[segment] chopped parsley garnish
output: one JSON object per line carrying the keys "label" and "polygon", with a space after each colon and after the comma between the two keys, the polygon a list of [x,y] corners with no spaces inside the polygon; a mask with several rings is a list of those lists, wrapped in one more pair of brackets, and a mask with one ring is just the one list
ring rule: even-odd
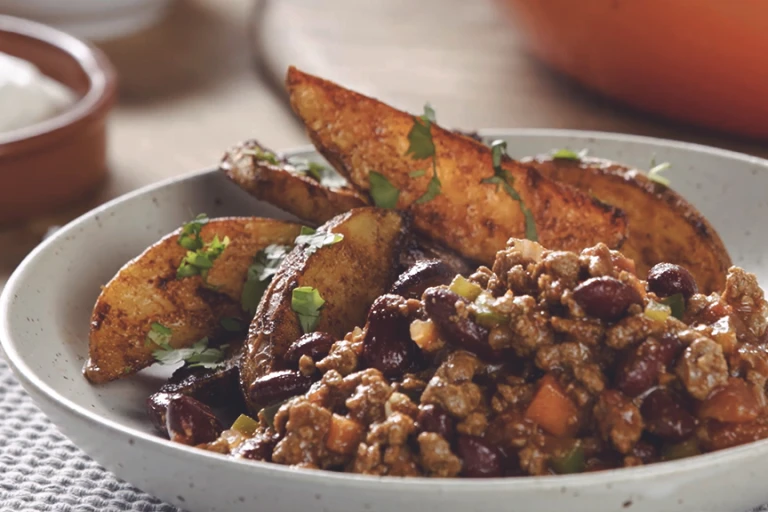
{"label": "chopped parsley garnish", "polygon": [[583,149],[580,151],[578,153],[568,149],[559,149],[552,152],[552,159],[563,159],[579,161],[585,157],[586,157],[588,151],[587,149]]}
{"label": "chopped parsley garnish", "polygon": [[[207,275],[215,260],[222,254],[224,250],[229,244],[231,239],[227,236],[220,240],[217,234],[212,241],[195,250],[188,250],[186,255],[182,260],[177,270],[177,279],[180,279],[197,275],[201,275],[204,281],[207,279]],[[198,235],[197,240],[201,240]]]}
{"label": "chopped parsley garnish", "polygon": [[215,368],[222,364],[225,355],[224,351],[226,344],[218,348],[208,347],[209,339],[205,337],[195,343],[191,347],[176,349],[170,346],[172,330],[154,321],[147,336],[147,345],[153,345],[159,347],[153,351],[154,360],[165,365],[173,365],[184,362],[191,367]]}
{"label": "chopped parsley garnish", "polygon": [[150,346],[154,345],[161,346],[168,345],[170,341],[172,333],[172,330],[157,322],[153,322],[151,325],[145,341],[145,346]]}
{"label": "chopped parsley garnish", "polygon": [[243,309],[252,315],[255,315],[256,310],[263,294],[281,263],[290,250],[290,246],[272,244],[257,253],[247,271],[247,278],[241,294],[241,305]]}
{"label": "chopped parsley garnish", "polygon": [[184,225],[178,239],[178,244],[190,251],[195,251],[203,247],[203,243],[200,234],[203,226],[208,223],[209,219],[205,213],[200,213],[195,219]]}
{"label": "chopped parsley garnish", "polygon": [[294,167],[295,172],[313,179],[322,185],[329,188],[342,188],[348,185],[347,181],[333,169],[325,165],[304,159],[297,158],[293,158],[288,161]]}
{"label": "chopped parsley garnish", "polygon": [[[441,183],[437,174],[436,161],[436,152],[431,130],[432,123],[435,123],[435,112],[428,103],[424,108],[424,114],[418,117],[414,117],[414,123],[408,135],[409,147],[406,154],[417,160],[431,158],[433,172],[426,191],[421,197],[416,200],[416,204],[421,204],[430,201],[439,195],[441,191]],[[412,178],[416,172],[425,174],[426,170],[417,170],[410,174]]]}
{"label": "chopped parsley garnish", "polygon": [[309,333],[314,331],[320,318],[320,312],[326,302],[321,296],[317,289],[308,286],[296,287],[292,292],[292,300],[291,304],[293,311],[297,313],[301,327],[304,333]]}
{"label": "chopped parsley garnish", "polygon": [[417,170],[409,173],[409,177],[414,178],[422,177],[422,176],[426,175],[426,171],[424,170]]}
{"label": "chopped parsley garnish", "polygon": [[534,241],[538,241],[538,235],[536,225],[531,211],[526,205],[514,187],[514,177],[510,175],[508,171],[502,167],[502,163],[503,157],[506,153],[506,141],[497,140],[491,143],[492,159],[492,164],[494,172],[493,177],[485,178],[480,183],[495,184],[497,188],[500,184],[509,196],[519,204],[525,219],[525,235],[527,239]]}
{"label": "chopped parsley garnish", "polygon": [[391,209],[396,207],[399,197],[400,191],[393,185],[389,181],[384,175],[374,171],[370,171],[369,176],[370,194],[376,206],[382,208],[387,208]]}
{"label": "chopped parsley garnish", "polygon": [[253,147],[242,150],[241,153],[245,155],[249,155],[254,157],[254,159],[264,161],[272,165],[278,166],[281,163],[277,156],[273,153],[262,149],[258,147]]}
{"label": "chopped parsley garnish", "polygon": [[661,175],[661,172],[668,170],[672,165],[668,162],[664,162],[657,165],[655,162],[655,158],[652,158],[651,163],[651,167],[648,172],[647,177],[652,181],[666,187],[669,187],[670,183],[669,179]]}
{"label": "chopped parsley garnish", "polygon": [[228,332],[240,332],[244,331],[246,326],[240,319],[232,317],[223,317],[220,321],[221,326]]}
{"label": "chopped parsley garnish", "polygon": [[306,226],[302,226],[300,234],[295,240],[295,245],[306,245],[305,250],[306,254],[310,255],[314,253],[320,248],[338,243],[344,238],[343,234],[337,233],[332,233],[318,232],[315,230]]}

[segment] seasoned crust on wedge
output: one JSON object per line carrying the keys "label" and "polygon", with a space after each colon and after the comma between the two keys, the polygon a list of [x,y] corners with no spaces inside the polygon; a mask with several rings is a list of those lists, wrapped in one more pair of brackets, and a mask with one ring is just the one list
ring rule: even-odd
{"label": "seasoned crust on wedge", "polygon": [[278,165],[258,158],[253,154],[254,150],[272,153],[254,140],[248,140],[228,150],[218,168],[230,179],[253,196],[276,206],[315,226],[323,223],[337,215],[358,207],[367,206],[368,200],[350,187],[328,188],[311,178],[298,174],[294,166],[278,155]]}
{"label": "seasoned crust on wedge", "polygon": [[[480,183],[482,179],[493,175],[491,149],[476,140],[441,128],[433,122],[431,132],[437,155],[437,171],[442,184],[442,193],[428,203],[414,204],[426,191],[432,173],[430,160],[416,160],[406,154],[409,145],[408,134],[414,123],[414,116],[320,78],[302,72],[292,67],[288,70],[287,85],[293,109],[305,123],[308,133],[318,150],[353,185],[362,191],[369,191],[369,171],[381,172],[400,192],[397,208],[410,210],[414,217],[414,228],[438,240],[467,258],[489,264],[510,237],[525,237],[525,221],[519,203],[493,185]],[[621,212],[569,187],[541,177],[536,171],[508,159],[502,164],[514,179],[514,186],[534,216],[541,244],[556,249],[578,250],[601,241],[614,248],[619,247],[625,237],[626,221]],[[413,179],[409,173],[426,169],[424,176]]]}
{"label": "seasoned crust on wedge", "polygon": [[248,269],[256,253],[270,244],[292,244],[300,230],[300,225],[272,219],[252,218],[222,218],[211,220],[201,228],[201,238],[208,243],[214,236],[231,238],[230,244],[214,262],[207,276],[207,286],[199,275],[180,279],[176,279],[176,271],[187,250],[177,243],[180,229],[168,235],[121,268],[103,288],[92,313],[89,340],[89,357],[84,369],[85,376],[93,383],[102,383],[132,374],[154,363],[153,352],[158,348],[145,342],[152,323],[157,322],[172,330],[171,346],[178,348],[188,346],[215,331],[223,317],[236,317],[248,322],[240,305],[240,297]]}
{"label": "seasoned crust on wedge", "polygon": [[707,293],[722,290],[731,260],[722,241],[714,228],[695,207],[670,188],[655,183],[642,172],[607,160],[595,158],[584,158],[579,161],[540,156],[521,161],[550,179],[559,181],[575,187],[621,209],[626,213],[629,225],[629,235],[622,248],[623,254],[635,260],[638,273],[643,278],[652,266],[661,262],[669,262],[684,266],[693,274],[702,292]]}

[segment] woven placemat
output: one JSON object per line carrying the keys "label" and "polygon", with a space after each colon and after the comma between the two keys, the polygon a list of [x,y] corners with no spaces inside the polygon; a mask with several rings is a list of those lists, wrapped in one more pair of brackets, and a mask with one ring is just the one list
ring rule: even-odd
{"label": "woven placemat", "polygon": [[178,512],[177,508],[164,503],[118,479],[76,447],[63,435],[34,404],[12,374],[6,363],[0,359],[0,511],[20,511],[93,512],[116,511],[145,512]]}

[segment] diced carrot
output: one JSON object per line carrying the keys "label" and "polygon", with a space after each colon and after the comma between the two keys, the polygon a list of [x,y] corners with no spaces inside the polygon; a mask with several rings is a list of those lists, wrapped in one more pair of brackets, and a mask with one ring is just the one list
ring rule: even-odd
{"label": "diced carrot", "polygon": [[578,410],[575,404],[567,396],[553,375],[547,374],[540,381],[539,388],[527,409],[525,417],[536,423],[543,429],[554,436],[561,437],[573,434],[578,422]]}
{"label": "diced carrot", "polygon": [[700,404],[699,413],[700,418],[707,418],[729,423],[742,423],[754,420],[760,415],[760,406],[754,392],[746,381],[739,378],[730,378],[726,385],[715,390]]}
{"label": "diced carrot", "polygon": [[356,421],[337,414],[333,414],[326,440],[326,447],[333,452],[347,455],[353,453],[362,439],[363,431],[363,426]]}

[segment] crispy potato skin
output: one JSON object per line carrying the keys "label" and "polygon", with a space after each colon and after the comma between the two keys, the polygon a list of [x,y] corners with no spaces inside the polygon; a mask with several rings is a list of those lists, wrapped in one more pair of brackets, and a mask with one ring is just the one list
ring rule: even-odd
{"label": "crispy potato skin", "polygon": [[282,159],[279,165],[274,165],[256,158],[246,151],[256,148],[268,151],[254,140],[249,140],[230,149],[223,158],[219,168],[230,179],[256,198],[266,201],[316,226],[338,215],[354,208],[367,206],[367,199],[350,188],[328,188],[310,178],[291,172],[293,166]]}
{"label": "crispy potato skin", "polygon": [[152,323],[157,322],[172,329],[171,345],[176,348],[188,346],[217,329],[221,318],[227,316],[243,318],[244,314],[240,306],[240,297],[248,269],[256,252],[271,244],[292,244],[301,229],[299,224],[260,218],[222,218],[209,221],[202,229],[201,236],[206,243],[216,235],[222,238],[229,235],[231,242],[209,271],[207,288],[200,275],[176,280],[176,269],[187,251],[177,243],[180,229],[168,235],[124,266],[102,290],[92,313],[89,341],[89,357],[84,369],[85,376],[93,383],[103,383],[132,374],[153,363],[153,346],[145,346],[146,337]]}
{"label": "crispy potato skin", "polygon": [[586,158],[581,161],[536,157],[523,161],[547,178],[562,182],[593,194],[599,199],[621,209],[626,213],[629,224],[629,235],[621,251],[635,261],[639,275],[644,278],[650,268],[658,262],[669,262],[684,266],[694,275],[701,291],[705,293],[722,290],[731,260],[725,247],[715,230],[693,205],[669,188],[657,185],[641,172],[610,161],[594,158]]}
{"label": "crispy potato skin", "polygon": [[364,324],[369,307],[377,297],[385,293],[396,276],[399,257],[409,224],[407,217],[399,211],[374,208],[360,208],[338,216],[318,229],[322,231],[344,234],[344,239],[336,244],[323,247],[310,255],[301,247],[295,247],[283,262],[264,295],[251,325],[243,356],[241,368],[241,385],[248,401],[250,384],[256,379],[272,371],[285,368],[282,357],[289,345],[303,334],[298,318],[291,305],[292,291],[298,286],[310,286],[317,289],[325,301],[316,330],[328,333],[340,340],[356,326]]}
{"label": "crispy potato skin", "polygon": [[[305,124],[309,135],[320,153],[359,190],[369,191],[369,171],[381,172],[400,192],[397,208],[410,210],[414,217],[414,228],[438,240],[467,258],[491,265],[497,251],[504,248],[509,237],[525,237],[525,222],[519,203],[493,185],[480,183],[482,179],[493,175],[491,152],[488,147],[469,137],[445,130],[433,123],[431,131],[437,157],[437,171],[442,184],[442,194],[425,204],[413,204],[425,193],[432,173],[430,159],[416,160],[405,154],[409,145],[407,136],[414,123],[413,116],[333,83],[302,72],[292,67],[288,70],[287,83],[291,105]],[[571,188],[548,180],[534,170],[507,159],[503,165],[514,179],[514,186],[535,217],[540,243],[554,249],[578,250],[601,241],[614,248],[619,247],[625,237],[626,221],[621,213]],[[425,177],[411,178],[409,172],[426,169]]]}

